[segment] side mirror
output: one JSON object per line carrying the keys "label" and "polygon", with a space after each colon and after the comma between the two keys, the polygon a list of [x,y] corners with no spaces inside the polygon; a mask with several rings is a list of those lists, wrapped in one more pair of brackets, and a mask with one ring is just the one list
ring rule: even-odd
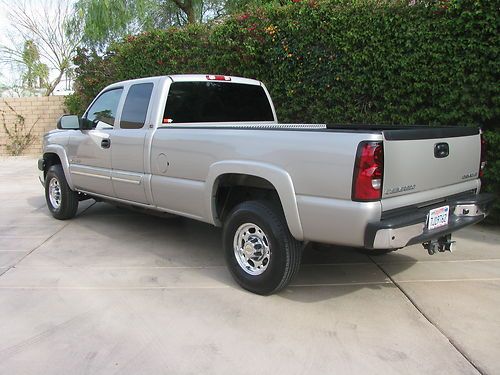
{"label": "side mirror", "polygon": [[64,129],[68,130],[71,129],[75,130],[81,128],[81,122],[79,117],[75,115],[64,115],[62,116],[61,116],[57,123],[57,128],[60,129]]}

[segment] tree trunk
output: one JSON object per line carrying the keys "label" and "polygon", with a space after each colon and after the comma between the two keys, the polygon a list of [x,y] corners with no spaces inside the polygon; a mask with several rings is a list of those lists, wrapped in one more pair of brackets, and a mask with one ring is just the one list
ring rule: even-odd
{"label": "tree trunk", "polygon": [[192,0],[184,0],[184,3],[180,0],[172,0],[187,17],[187,20],[188,24],[193,24],[197,22],[194,6]]}
{"label": "tree trunk", "polygon": [[47,83],[46,92],[45,90],[44,96],[50,96],[53,92],[58,84],[60,83],[65,72],[65,69],[61,69],[63,70],[60,70],[58,75],[55,80],[50,83]]}
{"label": "tree trunk", "polygon": [[188,24],[193,24],[197,22],[194,8],[193,7],[191,3],[190,6],[187,8],[186,8],[185,12],[187,16],[188,22]]}

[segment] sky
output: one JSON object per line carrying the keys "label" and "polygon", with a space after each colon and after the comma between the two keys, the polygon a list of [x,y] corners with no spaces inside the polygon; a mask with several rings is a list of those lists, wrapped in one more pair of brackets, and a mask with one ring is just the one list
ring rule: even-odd
{"label": "sky", "polygon": [[[6,36],[6,26],[8,25],[7,12],[5,8],[4,4],[0,3],[0,45],[4,45],[8,43],[8,40]],[[0,83],[4,83],[6,80],[7,75],[9,75],[9,68],[5,66],[1,65],[0,66]]]}
{"label": "sky", "polygon": [[7,19],[7,12],[5,9],[4,4],[0,3],[0,27],[3,29],[5,26],[8,20]]}
{"label": "sky", "polygon": [[6,42],[5,38],[6,28],[9,23],[8,21],[7,14],[4,4],[0,3],[0,44],[4,44]]}
{"label": "sky", "polygon": [[[5,45],[10,46],[11,44],[10,38],[8,36],[8,30],[10,23],[8,17],[8,10],[4,2],[0,2],[0,45]],[[12,80],[11,76],[14,74],[11,67],[4,64],[0,64],[0,84],[10,83]]]}

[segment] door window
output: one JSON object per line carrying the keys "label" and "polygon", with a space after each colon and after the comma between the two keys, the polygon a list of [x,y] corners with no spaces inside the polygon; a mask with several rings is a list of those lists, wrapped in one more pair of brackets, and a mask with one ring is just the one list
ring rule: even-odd
{"label": "door window", "polygon": [[98,127],[100,125],[114,126],[114,123],[119,102],[123,89],[121,88],[106,91],[99,96],[92,105],[87,112],[86,119],[93,122],[94,126]]}
{"label": "door window", "polygon": [[146,120],[149,104],[153,87],[153,83],[145,83],[141,84],[136,84],[131,86],[128,92],[125,102],[121,117],[120,128],[125,129],[139,129],[143,127]]}

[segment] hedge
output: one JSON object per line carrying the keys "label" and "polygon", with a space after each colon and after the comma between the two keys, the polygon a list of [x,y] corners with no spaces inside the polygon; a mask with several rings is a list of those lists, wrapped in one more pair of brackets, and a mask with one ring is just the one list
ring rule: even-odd
{"label": "hedge", "polygon": [[[500,192],[499,138],[500,88],[500,43],[498,1],[484,0],[462,0],[415,2],[411,3],[387,0],[293,0],[289,5],[260,8],[227,18],[221,23],[160,30],[128,37],[112,46],[104,57],[81,49],[75,61],[77,68],[76,93],[67,102],[72,111],[79,113],[103,87],[114,81],[157,75],[188,73],[211,73],[251,77],[264,81],[273,98],[280,121],[291,122],[471,125],[483,127],[488,133],[490,162],[485,180],[490,191]],[[500,210],[498,206],[490,221],[499,223]]]}

